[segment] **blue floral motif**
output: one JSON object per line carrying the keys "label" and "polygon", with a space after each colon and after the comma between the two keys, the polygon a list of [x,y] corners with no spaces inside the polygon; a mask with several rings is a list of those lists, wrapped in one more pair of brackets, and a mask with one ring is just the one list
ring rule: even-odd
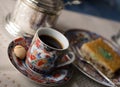
{"label": "blue floral motif", "polygon": [[39,59],[41,58],[41,53],[37,53],[39,54],[36,54],[36,58],[40,58]]}

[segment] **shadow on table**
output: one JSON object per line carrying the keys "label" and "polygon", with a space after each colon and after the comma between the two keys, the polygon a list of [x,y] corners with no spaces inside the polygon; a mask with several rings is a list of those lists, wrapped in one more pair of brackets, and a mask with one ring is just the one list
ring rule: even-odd
{"label": "shadow on table", "polygon": [[[119,23],[120,19],[120,0],[82,0],[82,3],[78,5],[69,5],[65,6],[65,9],[68,10],[76,12],[85,14],[94,16],[103,18],[115,21],[118,21]],[[69,0],[64,0],[65,2]]]}

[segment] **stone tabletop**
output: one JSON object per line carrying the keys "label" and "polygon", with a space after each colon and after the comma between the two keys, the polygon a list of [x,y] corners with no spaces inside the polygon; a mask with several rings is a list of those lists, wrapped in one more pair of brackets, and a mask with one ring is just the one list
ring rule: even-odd
{"label": "stone tabletop", "polygon": [[[16,0],[0,0],[1,1],[0,4],[0,87],[44,87],[46,86],[42,86],[28,79],[24,76],[16,69],[15,68],[10,61],[7,54],[7,50],[9,43],[17,37],[13,37],[6,31],[5,26],[5,18],[8,13],[11,12],[15,4]],[[60,30],[65,31],[71,29],[76,29],[74,28],[80,29],[84,29],[92,31],[97,33],[111,40],[111,36],[116,34],[119,31],[120,27],[120,23],[115,21],[105,19],[93,16],[83,14],[79,13],[71,12],[72,11],[63,10],[62,13],[59,18],[56,25],[56,28]],[[61,87],[106,87],[92,80],[79,71],[80,70],[75,69],[74,75],[70,81],[66,84]]]}

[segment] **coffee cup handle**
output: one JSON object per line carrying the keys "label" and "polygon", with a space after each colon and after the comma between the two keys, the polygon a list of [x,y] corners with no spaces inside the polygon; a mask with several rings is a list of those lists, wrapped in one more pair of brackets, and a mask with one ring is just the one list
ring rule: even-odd
{"label": "coffee cup handle", "polygon": [[[62,63],[57,65],[58,68],[63,66],[68,65],[74,62],[75,58],[75,56],[73,52],[69,52],[65,55],[68,59],[67,62]],[[64,57],[64,56],[63,55],[63,57]]]}

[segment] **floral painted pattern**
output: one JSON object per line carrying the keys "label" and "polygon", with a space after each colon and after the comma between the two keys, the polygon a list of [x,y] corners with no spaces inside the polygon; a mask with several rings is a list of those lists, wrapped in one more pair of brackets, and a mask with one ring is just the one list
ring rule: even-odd
{"label": "floral painted pattern", "polygon": [[[27,53],[28,58],[29,56],[28,61],[32,64],[33,64],[34,67],[33,68],[39,69],[39,70],[40,74],[42,72],[45,71],[43,72],[48,72],[50,68],[51,69],[52,68],[55,61],[55,59],[56,57],[54,52],[50,52],[46,51],[49,49],[46,50],[46,48],[42,43],[41,45],[42,42],[38,39],[37,38],[30,48]],[[41,71],[40,73],[40,69]]]}
{"label": "floral painted pattern", "polygon": [[[11,62],[16,68],[16,69],[22,73],[24,75],[30,79],[32,79],[34,81],[39,83],[40,84],[48,86],[57,86],[63,84],[64,84],[70,80],[73,74],[73,70],[75,69],[71,68],[74,66],[70,65],[60,68],[58,68],[52,71],[51,73],[47,74],[43,74],[37,73],[30,68],[31,67],[33,66],[31,66],[29,67],[25,62],[25,60],[21,60],[17,58],[13,52],[14,47],[17,45],[21,45],[25,47],[27,51],[30,46],[31,38],[26,38],[28,39],[22,38],[18,38],[16,39],[9,44],[8,51],[8,55]],[[41,61],[37,63],[39,64],[37,65],[41,66],[45,61]],[[34,60],[35,58],[35,57],[31,55],[31,60]],[[30,57],[29,51],[27,55],[29,55]],[[51,61],[50,59],[49,61]]]}

